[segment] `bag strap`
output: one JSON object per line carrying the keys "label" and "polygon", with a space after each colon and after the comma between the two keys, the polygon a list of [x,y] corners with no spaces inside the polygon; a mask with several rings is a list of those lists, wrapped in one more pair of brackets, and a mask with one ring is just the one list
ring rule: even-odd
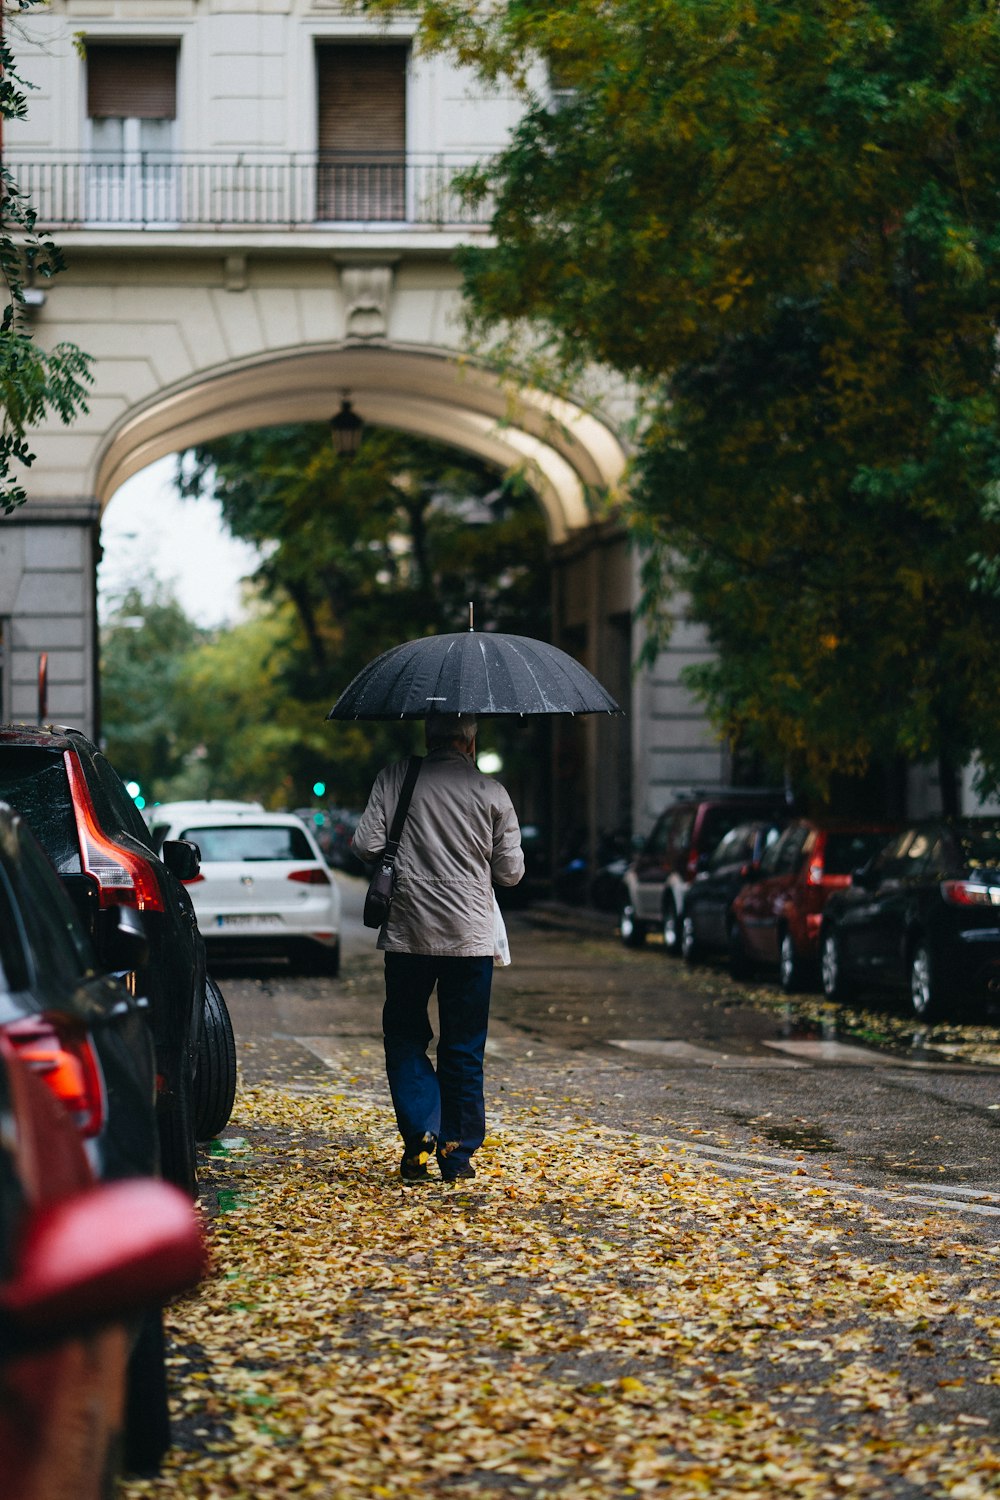
{"label": "bag strap", "polygon": [[392,865],[396,856],[405,820],[408,812],[413,790],[422,764],[422,757],[411,756],[396,806],[386,845],[382,857],[382,863]]}

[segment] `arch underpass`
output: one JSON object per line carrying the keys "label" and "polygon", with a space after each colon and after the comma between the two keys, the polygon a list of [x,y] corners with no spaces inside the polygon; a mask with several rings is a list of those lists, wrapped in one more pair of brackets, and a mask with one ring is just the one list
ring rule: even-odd
{"label": "arch underpass", "polygon": [[125,480],[160,457],[233,433],[265,426],[330,420],[345,393],[364,423],[431,438],[474,455],[503,470],[520,469],[539,498],[552,544],[560,544],[595,521],[592,496],[604,496],[620,482],[625,464],[624,447],[609,426],[577,405],[532,388],[521,388],[514,397],[496,377],[471,364],[438,354],[389,347],[334,348],[279,351],[198,375],[140,405],[116,423],[96,456],[93,491],[102,509]]}

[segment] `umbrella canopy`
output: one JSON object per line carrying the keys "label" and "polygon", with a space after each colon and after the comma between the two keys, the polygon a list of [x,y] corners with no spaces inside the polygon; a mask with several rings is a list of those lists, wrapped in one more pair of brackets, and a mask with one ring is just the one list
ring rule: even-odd
{"label": "umbrella canopy", "polygon": [[413,639],[387,651],[365,666],[340,696],[327,717],[340,720],[422,719],[433,714],[509,715],[615,713],[623,711],[592,674],[567,653],[543,641],[508,634],[470,631]]}

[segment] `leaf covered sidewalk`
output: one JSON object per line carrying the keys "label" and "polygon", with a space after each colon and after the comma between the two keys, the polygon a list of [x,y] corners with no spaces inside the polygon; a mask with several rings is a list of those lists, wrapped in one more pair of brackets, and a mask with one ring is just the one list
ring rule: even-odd
{"label": "leaf covered sidewalk", "polygon": [[142,1496],[490,1497],[747,1496],[950,1496],[960,1500],[1000,1494],[1000,1313],[993,1252],[948,1218],[889,1217],[820,1183],[728,1177],[656,1137],[628,1136],[508,1104],[478,1158],[475,1182],[405,1190],[393,1174],[399,1152],[388,1108],[375,1094],[339,1093],[333,1084],[304,1094],[262,1088],[242,1093],[226,1139],[244,1138],[203,1170],[204,1199],[213,1217],[214,1271],[201,1290],[170,1310],[177,1443],[161,1479],[124,1485],[129,1500]]}

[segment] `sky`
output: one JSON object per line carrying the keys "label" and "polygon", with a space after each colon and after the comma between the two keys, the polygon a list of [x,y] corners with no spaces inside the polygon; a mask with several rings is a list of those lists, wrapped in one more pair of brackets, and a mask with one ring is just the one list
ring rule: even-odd
{"label": "sky", "polygon": [[151,576],[172,587],[185,612],[199,625],[214,628],[240,619],[240,580],[256,566],[257,550],[230,537],[222,524],[218,504],[210,499],[181,500],[172,481],[176,460],[173,456],[160,460],[132,477],[116,492],[105,511],[101,532],[104,555],[98,569],[99,611],[103,620],[114,609],[116,595]]}

